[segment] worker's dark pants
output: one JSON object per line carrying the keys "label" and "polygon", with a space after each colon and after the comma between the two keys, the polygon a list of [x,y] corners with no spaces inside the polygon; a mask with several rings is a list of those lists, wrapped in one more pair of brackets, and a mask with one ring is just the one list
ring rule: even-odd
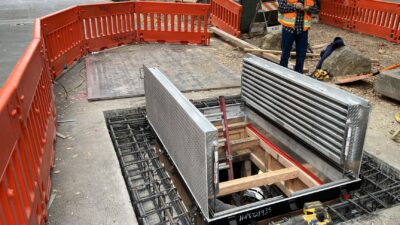
{"label": "worker's dark pants", "polygon": [[308,42],[308,31],[304,31],[299,34],[296,34],[296,32],[291,32],[286,29],[282,29],[282,38],[281,43],[282,53],[280,63],[281,66],[288,67],[288,63],[290,55],[290,52],[292,48],[294,41],[296,44],[296,60],[295,71],[300,72],[298,73],[303,73],[303,68],[306,55],[307,48]]}

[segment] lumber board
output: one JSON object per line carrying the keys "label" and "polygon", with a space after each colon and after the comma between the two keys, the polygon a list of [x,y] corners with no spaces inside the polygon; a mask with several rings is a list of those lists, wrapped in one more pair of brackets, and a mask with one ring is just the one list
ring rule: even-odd
{"label": "lumber board", "polygon": [[272,171],[251,176],[247,177],[240,178],[220,183],[219,186],[219,191],[218,196],[222,196],[242,191],[246,190],[250,188],[273,184],[278,182],[292,179],[296,178],[299,174],[299,170],[293,166],[288,168],[280,169],[281,170]]}
{"label": "lumber board", "polygon": [[242,169],[242,177],[252,176],[250,175],[252,175],[251,166],[251,162],[250,160],[246,160],[243,162]]}
{"label": "lumber board", "polygon": [[[251,148],[255,146],[259,145],[259,139],[257,138],[251,137],[248,137],[240,139],[230,141],[232,151],[235,151],[243,149]],[[219,148],[223,148],[220,150],[224,151],[223,146],[224,148],[225,144],[224,142],[219,144]],[[221,143],[223,140],[225,139],[221,139]]]}
{"label": "lumber board", "polygon": [[[233,161],[242,161],[242,159],[246,160],[251,153],[251,150],[249,149],[241,149],[243,150],[239,150],[232,153]],[[226,160],[224,152],[219,152],[219,161],[223,161]]]}
{"label": "lumber board", "polygon": [[[273,50],[259,49],[255,49],[245,48],[244,51],[246,52],[250,52],[254,53],[255,52],[264,53],[281,54],[282,54],[282,51],[278,50]],[[306,53],[306,56],[317,57],[321,56],[319,54],[311,53]],[[296,56],[296,52],[290,52],[290,55],[295,56]]]}
{"label": "lumber board", "polygon": [[[228,123],[228,127],[229,131],[237,129],[244,128],[250,123],[247,122],[238,122],[229,124]],[[215,127],[217,128],[218,132],[221,132],[223,130],[223,126],[221,125],[216,125]]]}
{"label": "lumber board", "polygon": [[[262,50],[262,49],[245,41],[238,38],[215,27],[210,27],[209,29],[215,34],[222,38],[222,39],[243,50],[247,48],[248,49],[257,49]],[[265,52],[254,53],[266,59],[275,63],[279,64],[280,60],[280,57],[274,54]],[[290,68],[294,68],[294,64],[290,62],[289,63],[288,67]],[[305,73],[309,72],[309,68],[305,68],[303,69],[304,73]]]}
{"label": "lumber board", "polygon": [[[250,159],[262,172],[271,171],[277,170],[285,168],[280,162],[265,151],[265,161],[261,160],[257,155],[253,153],[254,149],[252,149],[252,153],[250,153]],[[273,183],[287,196],[292,196],[293,192],[298,190],[302,190],[299,188],[305,186],[299,178],[297,178],[290,181],[294,183],[291,183],[292,187],[287,187],[285,182],[281,182]]]}
{"label": "lumber board", "polygon": [[[234,36],[215,27],[208,28],[211,30],[211,31],[219,36],[224,40],[239,48],[243,50],[247,48],[248,49],[261,49],[256,46],[249,43]],[[270,53],[261,53],[263,57],[273,62],[278,63],[279,63],[280,59],[280,57]]]}
{"label": "lumber board", "polygon": [[[259,141],[260,145],[259,146],[265,150],[269,154],[284,166],[287,167],[296,167],[296,165],[288,160],[284,157],[281,157],[278,153],[271,149],[270,148],[267,144],[262,141]],[[299,170],[299,176],[298,178],[308,187],[312,187],[317,186],[319,185],[317,181],[316,181],[306,173],[303,171]],[[246,128],[246,133],[251,137],[257,137],[257,135],[250,130],[251,129]]]}

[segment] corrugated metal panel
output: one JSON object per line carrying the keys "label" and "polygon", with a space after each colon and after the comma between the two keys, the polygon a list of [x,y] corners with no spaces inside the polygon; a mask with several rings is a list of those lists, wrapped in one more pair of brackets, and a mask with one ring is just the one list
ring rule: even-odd
{"label": "corrugated metal panel", "polygon": [[361,98],[327,84],[299,74],[293,71],[252,55],[248,54],[244,60],[242,79],[242,98],[249,105],[253,107],[291,133],[310,145],[337,164],[344,167],[358,175],[370,108],[369,102]]}
{"label": "corrugated metal panel", "polygon": [[150,123],[160,139],[195,199],[204,216],[208,218],[208,198],[213,195],[213,154],[217,141],[217,130],[207,119],[158,69],[144,67],[144,84],[145,90],[147,115]]}

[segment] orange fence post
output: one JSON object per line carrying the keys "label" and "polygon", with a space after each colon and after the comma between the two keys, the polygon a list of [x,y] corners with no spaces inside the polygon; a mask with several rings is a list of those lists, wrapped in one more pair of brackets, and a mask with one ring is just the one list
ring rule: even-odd
{"label": "orange fence post", "polygon": [[212,25],[218,27],[226,32],[238,37],[240,34],[241,17],[242,11],[242,6],[239,4],[231,0],[211,0],[210,19]]}

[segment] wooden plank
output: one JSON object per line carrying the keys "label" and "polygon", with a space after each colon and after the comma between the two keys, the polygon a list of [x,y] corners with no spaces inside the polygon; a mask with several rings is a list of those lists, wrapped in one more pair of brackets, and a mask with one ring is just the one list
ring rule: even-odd
{"label": "wooden plank", "polygon": [[284,182],[278,182],[273,184],[276,185],[285,195],[289,197],[292,196],[293,192],[293,191],[289,189],[289,188],[285,186]]}
{"label": "wooden plank", "polygon": [[334,83],[337,84],[345,84],[350,83],[368,78],[379,74],[380,72],[394,69],[400,67],[400,64],[394,64],[377,71],[372,73],[359,75],[351,75],[339,76],[334,78]]}
{"label": "wooden plank", "polygon": [[[257,49],[245,48],[244,51],[246,52],[250,52],[267,53],[278,54],[282,54],[282,51],[278,50],[271,50],[261,49]],[[317,57],[321,56],[319,54],[311,53],[306,53],[306,56]],[[290,52],[290,55],[295,56],[296,56],[296,52]]]}
{"label": "wooden plank", "polygon": [[[250,159],[262,172],[278,170],[285,168],[281,163],[265,151],[263,152],[266,154],[265,158],[266,158],[264,162],[255,154],[252,152],[250,155]],[[293,183],[289,183],[293,186],[289,187],[287,187],[285,182],[280,182],[274,183],[286,196],[290,196],[292,195],[294,191],[300,190],[299,188],[305,186],[300,179],[297,178],[290,181]],[[291,187],[295,187],[297,189],[292,188]]]}
{"label": "wooden plank", "polygon": [[[267,144],[262,141],[260,141],[260,147],[264,149],[269,154],[285,167],[296,167],[296,165],[288,160],[284,157],[281,157],[278,153],[271,149],[270,148]],[[316,181],[311,177],[303,171],[299,170],[299,178],[303,183],[309,187],[319,186],[317,185],[319,185],[317,181]],[[251,137],[256,137],[258,136],[249,129],[247,127],[246,130],[247,134]]]}
{"label": "wooden plank", "polygon": [[243,162],[242,169],[242,177],[247,177],[252,175],[251,170],[251,162],[250,160],[246,160]]}
{"label": "wooden plank", "polygon": [[[251,151],[250,149],[243,149],[241,150],[235,151],[232,153],[233,161],[241,161],[245,160],[249,158],[248,156],[250,155]],[[219,152],[219,161],[224,161],[225,159],[225,153],[223,152]]]}
{"label": "wooden plank", "polygon": [[294,167],[290,167],[283,169],[255,175],[247,177],[240,178],[220,183],[219,186],[219,191],[218,196],[222,196],[246,190],[250,188],[262,186],[266,185],[270,185],[277,182],[282,181],[288,180],[296,178],[299,174],[299,170]]}
{"label": "wooden plank", "polygon": [[[250,137],[246,137],[248,138],[237,139],[239,140],[234,140],[230,141],[232,151],[235,151],[243,149],[251,148],[255,146],[259,145],[259,140],[258,138]],[[218,148],[222,148],[226,145],[224,143],[220,143]],[[225,140],[224,139],[220,139],[221,142]]]}
{"label": "wooden plank", "polygon": [[[228,128],[229,130],[233,130],[237,129],[244,128],[250,123],[247,122],[238,122],[234,123],[228,124]],[[215,127],[217,128],[218,132],[221,132],[223,128],[222,125],[216,125]]]}
{"label": "wooden plank", "polygon": [[[249,43],[234,36],[219,29],[215,27],[210,27],[212,28],[209,28],[212,32],[216,34],[226,41],[237,47],[238,47],[243,50],[247,48],[250,49],[261,49]],[[270,53],[261,53],[263,57],[273,62],[278,63],[280,62],[280,57]]]}
{"label": "wooden plank", "polygon": [[[245,130],[243,129],[238,130],[230,131],[230,140],[236,140],[241,139],[245,137]],[[220,139],[223,139],[223,135],[221,131],[218,135],[219,140]]]}
{"label": "wooden plank", "polygon": [[324,44],[319,44],[311,46],[312,50],[313,49],[323,48],[329,45],[329,43],[322,43]]}
{"label": "wooden plank", "polygon": [[[209,27],[210,31],[222,38],[224,40],[239,48],[243,50],[247,48],[248,49],[262,49],[258,47],[240,39],[215,27]],[[275,63],[279,64],[280,60],[280,57],[270,53],[264,52],[260,52],[262,53],[255,53],[258,55],[262,57]],[[294,68],[294,64],[290,62],[289,63],[288,67],[290,68]],[[308,68],[305,68],[303,69],[304,73],[310,72]]]}

